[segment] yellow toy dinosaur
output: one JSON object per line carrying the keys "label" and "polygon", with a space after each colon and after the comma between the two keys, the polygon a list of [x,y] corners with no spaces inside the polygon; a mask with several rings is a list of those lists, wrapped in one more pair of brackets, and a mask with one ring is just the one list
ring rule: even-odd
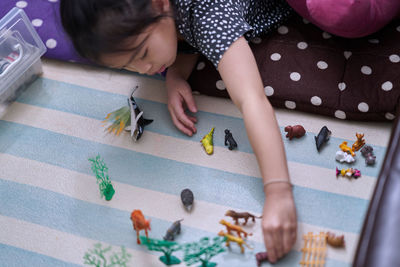
{"label": "yellow toy dinosaur", "polygon": [[210,155],[213,153],[213,133],[215,128],[213,127],[210,132],[206,135],[205,135],[201,141],[202,144],[207,154]]}

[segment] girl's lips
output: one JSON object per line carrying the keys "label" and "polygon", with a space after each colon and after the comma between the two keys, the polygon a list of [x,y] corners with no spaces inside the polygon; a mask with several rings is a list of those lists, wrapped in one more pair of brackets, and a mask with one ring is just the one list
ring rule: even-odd
{"label": "girl's lips", "polygon": [[161,74],[166,68],[165,65],[161,67],[160,70],[157,71],[157,73]]}

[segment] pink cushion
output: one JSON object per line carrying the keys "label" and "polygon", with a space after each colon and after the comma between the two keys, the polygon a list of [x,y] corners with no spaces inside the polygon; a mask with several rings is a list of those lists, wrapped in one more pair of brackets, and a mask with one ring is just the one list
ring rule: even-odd
{"label": "pink cushion", "polygon": [[325,31],[339,36],[352,38],[365,36],[373,33],[379,30],[393,19],[400,15],[400,0],[287,0],[288,3],[302,16]]}

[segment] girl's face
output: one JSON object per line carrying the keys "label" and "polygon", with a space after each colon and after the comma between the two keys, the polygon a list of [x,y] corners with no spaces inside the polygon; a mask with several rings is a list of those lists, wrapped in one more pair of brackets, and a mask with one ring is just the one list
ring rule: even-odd
{"label": "girl's face", "polygon": [[116,53],[103,55],[100,60],[104,64],[113,68],[124,69],[145,74],[152,75],[163,72],[165,69],[173,64],[176,58],[177,48],[177,33],[175,27],[175,23],[172,17],[164,17],[158,22],[150,26],[142,33],[134,37],[132,42],[130,43],[128,38],[127,51],[118,52]]}

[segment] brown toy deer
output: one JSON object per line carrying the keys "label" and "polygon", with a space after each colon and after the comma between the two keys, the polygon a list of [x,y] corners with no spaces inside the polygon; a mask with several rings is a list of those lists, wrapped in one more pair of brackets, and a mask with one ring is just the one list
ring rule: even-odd
{"label": "brown toy deer", "polygon": [[358,151],[363,145],[364,147],[365,142],[364,138],[363,140],[364,134],[360,134],[356,133],[356,135],[357,139],[355,143],[353,143],[352,148],[353,151]]}
{"label": "brown toy deer", "polygon": [[233,210],[228,210],[225,214],[225,216],[228,216],[232,218],[235,222],[235,224],[239,224],[239,219],[241,219],[241,218],[245,220],[243,224],[244,225],[246,225],[249,219],[252,219],[253,222],[255,222],[255,218],[262,218],[262,216],[258,217],[248,212],[237,212]]}

